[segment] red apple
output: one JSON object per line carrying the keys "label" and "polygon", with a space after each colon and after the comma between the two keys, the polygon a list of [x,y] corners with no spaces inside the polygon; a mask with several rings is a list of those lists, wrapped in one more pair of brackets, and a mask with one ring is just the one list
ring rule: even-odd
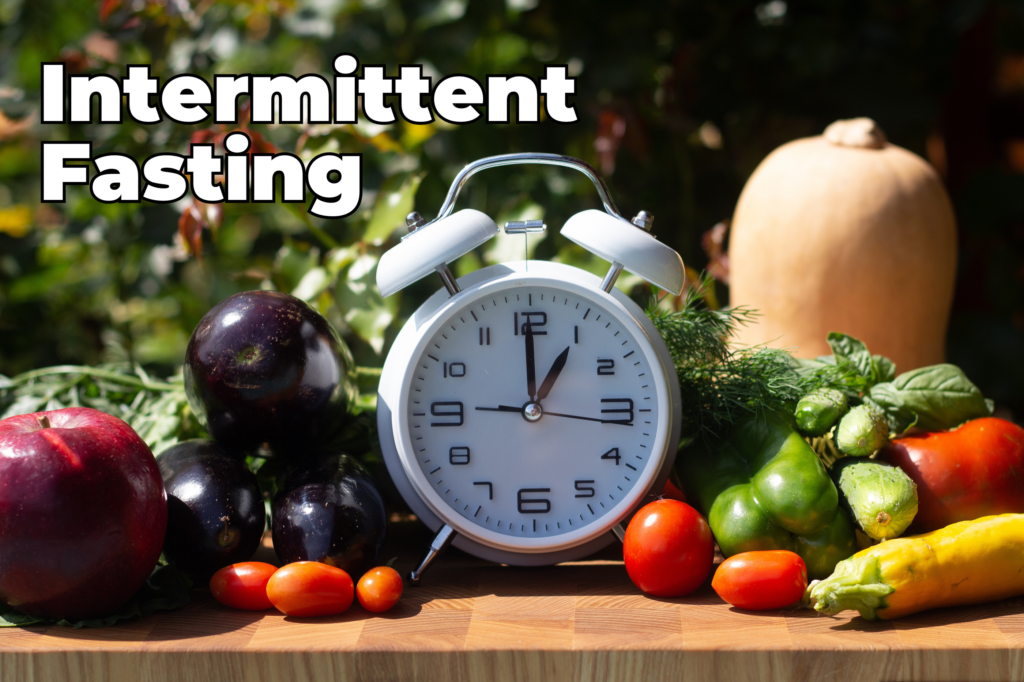
{"label": "red apple", "polygon": [[12,417],[0,421],[0,599],[21,611],[35,616],[73,620],[108,615],[120,607],[142,586],[159,559],[166,529],[167,505],[161,475],[151,450],[129,425],[117,418],[89,408],[71,408]]}

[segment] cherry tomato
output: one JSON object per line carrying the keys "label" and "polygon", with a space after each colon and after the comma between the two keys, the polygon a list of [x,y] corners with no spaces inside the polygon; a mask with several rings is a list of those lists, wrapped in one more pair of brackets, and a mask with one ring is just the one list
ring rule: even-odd
{"label": "cherry tomato", "polygon": [[739,553],[724,561],[718,568],[712,582],[712,587],[723,600],[738,608],[749,610],[766,610],[782,608],[798,601],[802,598],[808,583],[805,562],[796,553],[786,550],[769,550]]}
{"label": "cherry tomato", "polygon": [[644,506],[629,523],[624,538],[624,556],[626,569],[631,579],[638,588],[651,595],[662,597],[677,597],[690,593],[702,584],[710,572],[714,556],[713,538],[708,524],[698,512],[686,503],[669,499],[661,499]]}
{"label": "cherry tomato", "polygon": [[354,598],[354,588],[352,579],[344,570],[318,562],[303,561],[289,564],[276,571],[270,579],[266,588],[267,595],[273,606],[286,615],[303,617],[332,615],[344,612],[349,608]]}
{"label": "cherry tomato", "polygon": [[271,564],[259,562],[241,562],[221,568],[210,579],[209,588],[214,598],[226,606],[237,609],[250,610],[266,610],[273,607],[267,596],[267,584],[270,578],[278,569]]}
{"label": "cherry tomato", "polygon": [[359,579],[356,588],[356,594],[361,605],[369,611],[376,613],[387,611],[399,601],[403,591],[403,580],[397,571],[392,568],[385,566],[371,569]]}

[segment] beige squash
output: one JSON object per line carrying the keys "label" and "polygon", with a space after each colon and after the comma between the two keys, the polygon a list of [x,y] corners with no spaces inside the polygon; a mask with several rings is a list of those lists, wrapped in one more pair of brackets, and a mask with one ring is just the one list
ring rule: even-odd
{"label": "beige squash", "polygon": [[831,352],[825,340],[829,331],[842,331],[863,340],[873,352],[890,356],[901,371],[944,361],[945,338],[954,288],[957,253],[955,220],[947,193],[933,168],[918,156],[889,142],[873,121],[863,118],[832,123],[822,136],[795,140],[776,149],[759,165],[743,189],[732,222],[729,250],[731,304],[756,308],[763,314],[756,324],[740,329],[735,342],[741,346],[764,344],[791,349],[799,357],[813,357]]}

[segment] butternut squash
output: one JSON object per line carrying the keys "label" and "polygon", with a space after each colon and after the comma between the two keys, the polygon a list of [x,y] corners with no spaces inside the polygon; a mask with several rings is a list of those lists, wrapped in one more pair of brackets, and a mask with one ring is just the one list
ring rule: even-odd
{"label": "butternut squash", "polygon": [[795,140],[776,149],[759,165],[743,189],[732,222],[729,251],[731,304],[756,308],[763,314],[757,323],[740,329],[735,340],[738,345],[767,345],[792,349],[799,358],[829,354],[826,335],[835,330],[862,339],[873,352],[892,357],[900,371],[942,362],[956,269],[956,226],[951,204],[939,177],[923,159],[889,142],[873,120],[862,118],[832,123],[821,136]]}

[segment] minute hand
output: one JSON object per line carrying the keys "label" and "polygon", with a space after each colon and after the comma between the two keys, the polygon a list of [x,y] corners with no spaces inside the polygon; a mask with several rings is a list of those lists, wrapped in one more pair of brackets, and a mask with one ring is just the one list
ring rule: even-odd
{"label": "minute hand", "polygon": [[548,416],[568,418],[591,421],[608,424],[633,426],[633,421],[609,419],[605,419],[589,417],[544,411],[544,415]]}
{"label": "minute hand", "polygon": [[[611,424],[633,426],[632,422],[627,420],[604,419],[550,412],[544,412],[544,416],[550,416],[568,418]],[[504,412],[522,414],[524,408],[505,405],[499,405],[495,407],[483,406],[475,407],[475,410],[481,411]]]}

